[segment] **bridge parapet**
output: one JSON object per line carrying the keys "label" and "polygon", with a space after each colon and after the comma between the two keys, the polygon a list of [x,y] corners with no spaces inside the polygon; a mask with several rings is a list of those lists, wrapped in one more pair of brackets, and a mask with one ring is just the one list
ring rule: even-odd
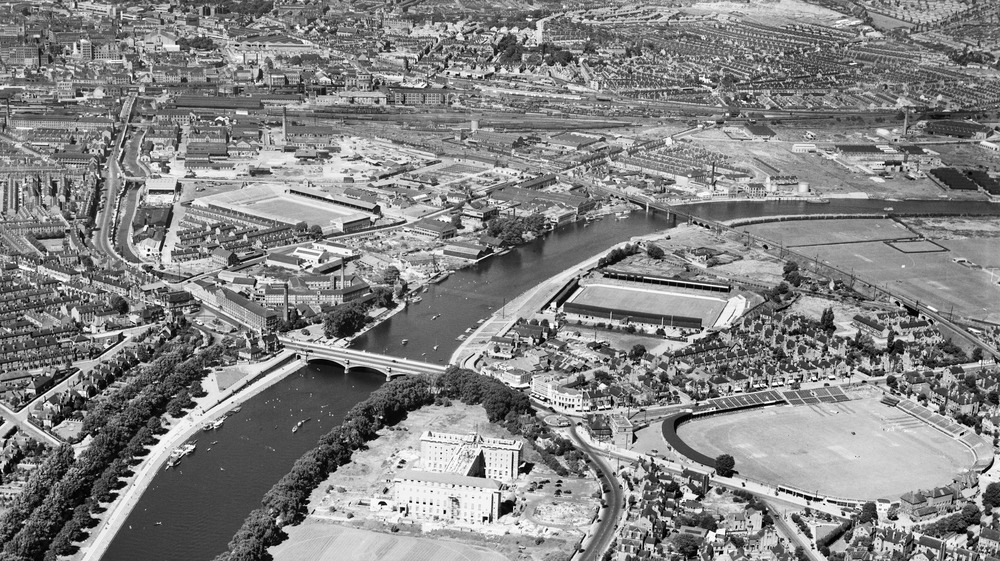
{"label": "bridge parapet", "polygon": [[376,371],[386,376],[387,380],[400,376],[426,374],[442,373],[446,370],[447,366],[401,358],[340,347],[333,347],[282,338],[285,348],[296,351],[299,358],[307,362],[321,360],[336,364],[347,371],[369,370]]}

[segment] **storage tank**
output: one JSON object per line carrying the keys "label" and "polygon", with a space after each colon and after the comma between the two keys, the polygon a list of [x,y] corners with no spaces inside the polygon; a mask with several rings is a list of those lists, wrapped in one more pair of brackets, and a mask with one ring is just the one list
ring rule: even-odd
{"label": "storage tank", "polygon": [[800,181],[798,185],[798,193],[801,194],[808,194],[809,192],[809,183]]}

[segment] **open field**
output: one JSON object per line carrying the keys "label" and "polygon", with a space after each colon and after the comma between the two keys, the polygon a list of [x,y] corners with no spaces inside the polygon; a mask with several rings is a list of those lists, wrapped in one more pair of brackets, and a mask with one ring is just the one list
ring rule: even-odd
{"label": "open field", "polygon": [[[990,282],[990,273],[953,263],[952,257],[963,256],[978,264],[987,265],[975,261],[975,255],[963,253],[959,256],[954,251],[930,253],[903,253],[881,242],[809,247],[808,254],[817,256],[819,260],[835,266],[844,271],[853,271],[861,277],[925,304],[933,306],[942,312],[992,321],[1000,320],[1000,286]],[[948,246],[951,241],[943,241],[942,245]],[[982,252],[989,251],[984,244]]]}
{"label": "open field", "polygon": [[890,246],[904,253],[922,253],[945,252],[948,250],[929,240],[918,240],[916,241],[909,241],[889,242]]}
{"label": "open field", "polygon": [[488,549],[444,540],[434,540],[387,534],[371,531],[344,527],[307,519],[302,525],[285,528],[290,538],[270,551],[275,561],[338,561],[342,560],[363,561],[506,561],[506,557]]}
{"label": "open field", "polygon": [[916,237],[915,234],[893,220],[885,219],[835,219],[837,220],[776,222],[747,226],[740,229],[784,245],[789,248],[831,244],[839,244],[911,238]]}
{"label": "open field", "polygon": [[592,284],[586,286],[571,299],[572,303],[602,307],[606,309],[612,309],[623,314],[647,314],[695,318],[700,318],[705,326],[713,325],[727,304],[725,300],[714,297],[662,290],[598,284]]}
{"label": "open field", "polygon": [[958,239],[970,237],[983,238],[993,238],[1000,237],[1000,223],[994,218],[943,217],[939,218],[905,218],[901,219],[908,226],[926,237],[938,240],[945,239]]}
{"label": "open field", "polygon": [[315,200],[287,193],[285,186],[277,184],[262,184],[217,194],[203,198],[204,202],[230,209],[293,224],[302,221],[312,224],[326,225],[334,219],[368,215],[366,213],[330,202]]}
{"label": "open field", "polygon": [[680,436],[699,451],[710,456],[727,453],[735,457],[737,470],[744,476],[773,483],[780,483],[835,496],[854,498],[897,498],[908,491],[947,484],[957,472],[972,466],[972,454],[962,445],[940,432],[898,409],[883,405],[875,397],[841,403],[812,406],[784,406],[710,417],[683,424],[678,431]]}

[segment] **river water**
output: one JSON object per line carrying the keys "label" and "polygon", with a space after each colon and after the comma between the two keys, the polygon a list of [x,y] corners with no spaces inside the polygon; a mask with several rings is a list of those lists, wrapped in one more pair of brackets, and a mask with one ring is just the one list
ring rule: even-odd
{"label": "river water", "polygon": [[[338,424],[346,411],[380,385],[384,379],[379,374],[344,374],[343,370],[330,364],[312,364],[244,403],[241,412],[228,420],[219,432],[199,434],[198,449],[175,469],[159,473],[102,559],[106,561],[159,560],[209,560],[223,550],[250,510],[258,506],[261,497],[319,437]],[[610,217],[585,225],[581,223],[570,224],[504,256],[493,258],[458,272],[421,294],[422,300],[359,338],[355,344],[356,348],[445,364],[459,343],[456,339],[506,302],[548,278],[621,241],[672,226],[662,215],[634,212],[626,220]],[[710,219],[720,220],[765,215],[876,212],[891,204],[897,212],[955,214],[992,212],[1000,215],[1000,206],[978,202],[834,200],[829,205],[798,202],[742,202],[687,205],[682,209]],[[312,418],[296,434],[290,433],[291,427],[303,418]]]}
{"label": "river water", "polygon": [[[350,407],[362,400],[385,380],[380,374],[344,374],[343,370],[327,362],[308,366],[247,401],[238,414],[228,419],[218,432],[199,434],[197,451],[174,469],[159,472],[102,558],[106,561],[209,560],[223,551],[247,514],[259,505],[260,498],[324,434],[337,425]],[[546,279],[620,241],[670,227],[664,216],[637,212],[622,220],[610,217],[589,224],[570,224],[506,255],[483,261],[476,266],[455,272],[442,283],[430,286],[420,301],[356,340],[355,347],[446,364],[459,342],[455,339],[506,302]],[[294,435],[291,427],[303,418],[312,418]]]}

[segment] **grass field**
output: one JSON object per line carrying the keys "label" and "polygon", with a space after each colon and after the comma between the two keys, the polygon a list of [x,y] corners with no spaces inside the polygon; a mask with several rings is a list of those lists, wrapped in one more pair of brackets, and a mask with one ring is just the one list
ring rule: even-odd
{"label": "grass field", "polygon": [[786,247],[797,247],[864,242],[912,238],[916,235],[895,221],[886,219],[835,219],[837,220],[775,222],[748,226],[740,229],[782,244]]}
{"label": "grass field", "polygon": [[[903,253],[881,242],[810,247],[806,255],[817,256],[819,260],[836,266],[843,271],[854,271],[858,276],[918,301],[933,306],[942,312],[994,321],[1000,320],[1000,286],[990,282],[990,273],[953,263],[956,252],[916,253]],[[953,241],[942,241],[941,245],[948,247]],[[975,262],[975,255],[966,256]]]}
{"label": "grass field", "polygon": [[572,298],[572,302],[589,305],[594,305],[612,309],[623,314],[647,314],[670,315],[702,319],[702,325],[712,326],[726,306],[726,300],[710,296],[689,294],[678,291],[649,288],[650,289],[612,285],[592,284],[586,286]]}
{"label": "grass field", "polygon": [[506,561],[506,557],[486,549],[439,539],[407,537],[345,527],[308,520],[300,525],[286,528],[289,539],[269,551],[276,561],[474,561]]}
{"label": "grass field", "polygon": [[894,499],[909,491],[947,484],[955,474],[972,464],[972,455],[963,445],[898,409],[883,405],[875,397],[841,403],[815,406],[788,406],[759,409],[745,413],[716,416],[690,422],[679,427],[679,435],[699,451],[711,456],[729,452],[735,458],[737,470],[744,476],[772,483],[780,483],[835,496],[866,499],[883,498]]}

